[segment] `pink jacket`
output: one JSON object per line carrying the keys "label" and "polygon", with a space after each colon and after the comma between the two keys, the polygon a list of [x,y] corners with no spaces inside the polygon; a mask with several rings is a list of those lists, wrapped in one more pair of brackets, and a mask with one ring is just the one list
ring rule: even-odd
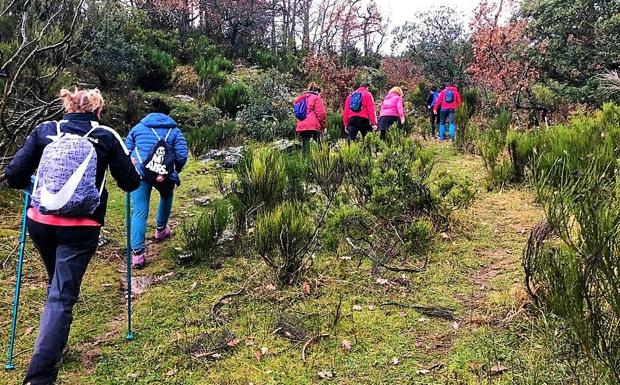
{"label": "pink jacket", "polygon": [[297,121],[296,132],[309,131],[325,131],[326,127],[326,111],[324,103],[319,95],[310,92],[306,92],[296,98],[294,102],[295,104],[307,96],[307,112],[306,119],[302,121]]}
{"label": "pink jacket", "polygon": [[[453,86],[449,86],[441,91],[433,108],[434,111],[437,111],[438,107],[442,110],[452,109],[455,110],[462,104],[462,99],[457,87]],[[449,103],[445,102],[444,97],[445,99],[445,93],[449,88],[454,94],[454,98],[453,102]]]}
{"label": "pink jacket", "polygon": [[363,96],[362,103],[362,110],[358,112],[352,111],[350,108],[350,95],[346,98],[343,114],[343,122],[345,127],[348,126],[348,122],[350,118],[355,116],[364,118],[369,120],[372,125],[377,125],[377,120],[373,97],[371,93],[365,88],[360,87],[354,92],[361,92]]}
{"label": "pink jacket", "polygon": [[405,123],[405,114],[403,102],[403,98],[399,95],[395,93],[389,93],[384,100],[381,107],[380,116],[396,116],[400,117],[401,123]]}

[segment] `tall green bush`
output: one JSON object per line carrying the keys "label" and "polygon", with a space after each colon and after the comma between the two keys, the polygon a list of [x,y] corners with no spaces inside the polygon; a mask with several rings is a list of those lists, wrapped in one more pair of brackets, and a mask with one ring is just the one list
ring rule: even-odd
{"label": "tall green bush", "polygon": [[257,218],[254,233],[254,240],[256,250],[270,268],[274,270],[277,283],[281,286],[294,285],[311,262],[308,256],[309,247],[313,237],[314,231],[310,217],[301,204],[287,202],[278,206],[272,211],[261,214]]}
{"label": "tall green bush", "polygon": [[182,263],[189,263],[202,261],[207,263],[210,267],[218,267],[220,262],[219,255],[215,250],[223,235],[230,221],[230,204],[224,200],[218,200],[211,203],[209,207],[201,214],[197,221],[193,222],[190,220],[184,221],[181,228],[181,251],[179,254],[179,261]]}
{"label": "tall green bush", "polygon": [[283,200],[287,184],[286,165],[282,154],[278,151],[270,149],[261,150],[246,150],[240,162],[235,169],[237,179],[234,184],[231,199],[234,209],[238,229],[243,230],[248,228],[256,217],[257,212],[269,211]]}
{"label": "tall green bush", "polygon": [[[617,326],[620,322],[620,213],[620,199],[618,163],[601,152],[583,159],[578,171],[570,168],[571,161],[564,162],[560,158],[551,168],[537,174],[537,195],[545,210],[547,224],[533,231],[524,259],[528,289],[540,305],[560,318],[578,343],[583,353],[600,365],[609,373],[615,384],[620,383],[620,330]],[[567,151],[562,158],[575,156]]]}
{"label": "tall green bush", "polygon": [[219,89],[215,97],[215,104],[219,109],[232,118],[236,117],[237,113],[248,104],[250,97],[250,89],[244,82],[237,82],[236,83],[226,84]]}
{"label": "tall green bush", "polygon": [[174,67],[174,59],[168,52],[155,48],[148,48],[146,51],[145,56],[147,60],[147,64],[143,72],[138,75],[138,83],[145,91],[158,91],[167,88],[169,85]]}

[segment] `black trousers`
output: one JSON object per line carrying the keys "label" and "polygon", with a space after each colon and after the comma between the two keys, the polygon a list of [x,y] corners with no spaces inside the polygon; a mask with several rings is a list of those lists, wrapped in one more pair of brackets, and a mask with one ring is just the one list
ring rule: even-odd
{"label": "black trousers", "polygon": [[387,134],[387,130],[395,124],[397,124],[400,130],[404,126],[401,122],[400,117],[396,116],[381,116],[378,121],[378,128],[380,132],[380,135],[381,139],[385,140]]}
{"label": "black trousers", "polygon": [[364,139],[368,132],[372,131],[372,126],[370,120],[365,118],[355,116],[350,118],[347,125],[348,139],[353,141],[357,140],[358,133],[362,133],[361,134]]}
{"label": "black trousers", "polygon": [[429,109],[429,114],[431,126],[431,134],[434,138],[436,136],[437,128],[440,122],[440,116],[439,112],[436,114],[433,113],[433,108]]}
{"label": "black trousers", "polygon": [[319,131],[313,130],[308,130],[304,131],[300,131],[299,134],[300,137],[302,142],[302,147],[305,153],[306,152],[308,151],[309,147],[310,140],[315,140],[315,142],[320,143],[321,134]]}
{"label": "black trousers", "polygon": [[24,382],[34,385],[50,385],[56,380],[64,348],[66,346],[73,317],[72,312],[78,297],[83,276],[89,263],[97,248],[100,228],[92,226],[76,227],[69,227],[51,226],[28,220],[27,227],[34,244],[40,254],[48,274],[48,289],[46,303],[41,317],[39,330],[30,364]]}

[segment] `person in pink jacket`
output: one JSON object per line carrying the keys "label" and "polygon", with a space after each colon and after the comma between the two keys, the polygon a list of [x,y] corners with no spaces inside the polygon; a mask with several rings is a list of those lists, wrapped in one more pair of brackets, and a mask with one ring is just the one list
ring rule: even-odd
{"label": "person in pink jacket", "polygon": [[346,98],[343,114],[343,121],[349,140],[356,140],[359,131],[364,139],[367,133],[377,128],[377,120],[373,96],[369,91],[370,87],[370,83],[364,81],[356,90]]}
{"label": "person in pink jacket", "polygon": [[304,150],[307,151],[310,140],[313,139],[319,143],[321,135],[326,131],[326,111],[324,103],[320,95],[321,88],[315,83],[311,82],[308,86],[307,90],[295,99],[294,103],[296,116],[298,120],[296,127],[296,133],[300,136]]}
{"label": "person in pink jacket", "polygon": [[399,87],[394,87],[389,92],[384,100],[383,100],[380,112],[380,116],[378,122],[378,129],[380,132],[381,139],[385,139],[387,130],[396,123],[400,129],[402,128],[405,122],[406,117],[404,109],[403,96],[403,90]]}
{"label": "person in pink jacket", "polygon": [[442,141],[445,139],[446,121],[449,121],[449,126],[448,135],[450,140],[454,140],[456,133],[455,115],[456,111],[462,104],[462,99],[457,87],[446,83],[446,87],[441,91],[433,108],[433,113],[436,114],[439,108],[440,123],[439,128],[439,140]]}

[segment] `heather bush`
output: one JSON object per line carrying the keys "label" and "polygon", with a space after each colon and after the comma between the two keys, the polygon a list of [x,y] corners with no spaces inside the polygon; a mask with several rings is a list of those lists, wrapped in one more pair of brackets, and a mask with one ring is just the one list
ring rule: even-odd
{"label": "heather bush", "polygon": [[230,221],[230,204],[225,200],[216,200],[211,203],[199,217],[196,221],[188,220],[184,221],[181,228],[181,251],[178,255],[179,262],[183,263],[206,262],[209,266],[214,268],[219,267],[221,261],[220,254],[215,250],[221,240],[222,236]]}

